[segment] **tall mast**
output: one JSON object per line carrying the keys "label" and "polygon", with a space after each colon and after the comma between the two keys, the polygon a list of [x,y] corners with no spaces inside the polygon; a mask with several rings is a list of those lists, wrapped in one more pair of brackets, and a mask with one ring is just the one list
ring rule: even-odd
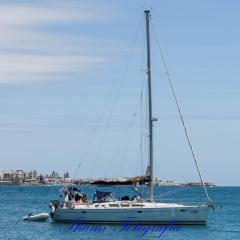
{"label": "tall mast", "polygon": [[150,176],[150,180],[148,184],[148,195],[147,197],[150,202],[154,201],[153,200],[153,127],[152,108],[152,102],[151,83],[151,67],[150,48],[150,35],[149,24],[150,10],[145,10],[144,13],[145,13],[146,21],[146,32],[147,52],[147,67],[148,87],[148,101],[149,125],[149,164]]}

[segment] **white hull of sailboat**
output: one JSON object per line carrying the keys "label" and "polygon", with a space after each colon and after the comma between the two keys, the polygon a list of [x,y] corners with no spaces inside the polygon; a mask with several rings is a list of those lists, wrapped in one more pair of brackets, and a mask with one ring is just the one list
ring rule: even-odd
{"label": "white hull of sailboat", "polygon": [[173,222],[177,224],[206,224],[208,215],[208,206],[204,204],[198,205],[185,205],[171,204],[151,203],[147,203],[142,207],[133,207],[125,208],[121,207],[117,208],[113,208],[108,205],[104,208],[105,207],[95,207],[94,204],[90,206],[84,206],[76,208],[57,208],[54,213],[52,217],[53,221],[68,222],[77,222],[82,221],[85,223],[123,223],[127,221],[132,224],[136,223],[149,224],[169,224],[169,222]]}

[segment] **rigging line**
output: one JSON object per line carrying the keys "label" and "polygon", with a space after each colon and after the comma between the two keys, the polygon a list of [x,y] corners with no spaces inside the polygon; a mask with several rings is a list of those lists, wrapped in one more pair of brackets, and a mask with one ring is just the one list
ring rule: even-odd
{"label": "rigging line", "polygon": [[[145,83],[148,81],[145,81],[144,80],[144,84],[141,97],[141,141],[142,147],[141,152],[142,156],[141,163],[141,174],[142,176],[146,174],[144,173],[143,175],[143,163],[144,165],[143,159],[144,159],[146,154],[147,136],[147,121],[148,117],[147,112],[148,111],[144,112],[145,107],[144,109],[143,107],[143,98],[147,99],[147,88]],[[143,94],[143,90],[146,90],[145,94]],[[144,101],[146,104],[146,109],[147,107],[147,101]],[[147,75],[145,78],[145,80],[147,79]],[[144,116],[142,115],[147,114]]]}
{"label": "rigging line", "polygon": [[73,179],[75,179],[81,166],[81,162],[79,162],[76,170],[74,175]]}
{"label": "rigging line", "polygon": [[139,98],[136,105],[134,114],[132,115],[131,116],[129,123],[126,129],[125,133],[121,139],[121,140],[116,149],[115,154],[114,153],[111,159],[110,157],[110,161],[108,165],[107,163],[108,168],[106,168],[105,174],[106,176],[108,169],[109,171],[110,166],[114,161],[120,150],[122,145],[124,142],[124,140],[132,125],[136,114],[139,106],[140,98]]}
{"label": "rigging line", "polygon": [[130,128],[128,132],[128,138],[127,136],[126,146],[124,152],[123,159],[120,169],[120,176],[122,175],[123,167],[124,167],[127,156],[129,144],[130,138],[132,134],[133,125],[134,121],[136,118],[136,113],[134,113],[133,116],[130,126]]}
{"label": "rigging line", "polygon": [[162,48],[161,49],[159,38],[156,32],[154,24],[152,19],[150,19],[150,21],[152,25],[156,39],[157,43],[164,66],[171,89],[173,95],[178,111],[186,137],[192,154],[193,160],[194,158],[195,165],[197,169],[200,179],[210,206],[213,207],[213,202],[209,196],[200,170],[196,157],[188,132],[183,117],[180,107],[175,91],[170,75],[168,69],[163,53]]}
{"label": "rigging line", "polygon": [[[142,94],[143,90],[141,88],[141,100],[140,115],[140,175],[142,178],[143,174],[143,138],[142,133],[143,115],[142,117],[143,113],[143,109],[142,102],[143,104]],[[143,197],[143,190],[141,187],[141,200]],[[143,80],[143,77],[142,78]]]}
{"label": "rigging line", "polygon": [[[141,88],[141,102],[140,117],[140,161],[141,171],[140,169],[141,173],[140,173],[142,177],[143,175],[143,138],[142,133],[143,117],[143,102],[142,95],[143,91]],[[143,199],[143,189],[141,186],[141,199]],[[142,78],[143,80],[143,77]]]}
{"label": "rigging line", "polygon": [[[143,123],[143,92],[145,85],[146,81],[145,81],[147,76],[145,74],[146,69],[144,69],[144,65],[145,53],[146,52],[145,50],[146,46],[145,41],[146,41],[145,34],[145,30],[144,28],[142,34],[143,39],[142,56],[141,61],[140,65],[141,64],[140,68],[141,70],[141,90],[140,88],[141,96],[140,94],[141,100],[140,117],[140,135],[141,153],[141,165],[142,163],[142,146],[143,142],[142,141]],[[142,165],[141,167],[141,175],[142,173]]]}
{"label": "rigging line", "polygon": [[[149,155],[149,150],[150,152],[148,141],[149,136],[148,123],[148,119],[149,121],[148,116],[149,118],[148,114],[148,110],[149,106],[148,101],[149,101],[148,94],[148,87],[146,87],[145,98],[145,105],[146,103],[145,110],[146,108],[145,117],[145,153],[148,157]],[[147,170],[149,166],[149,160],[147,160]],[[147,159],[149,158],[147,157],[146,157]]]}
{"label": "rigging line", "polygon": [[141,99],[141,103],[140,114],[140,160],[141,172],[141,176],[143,173],[142,163],[143,157],[143,151],[142,147],[143,147],[142,130],[142,121],[143,123],[142,118],[143,113],[142,102],[142,90],[141,92],[141,96],[140,94]]}
{"label": "rigging line", "polygon": [[[143,65],[144,67],[144,62],[146,50],[146,46],[145,41],[146,43],[145,33],[145,29],[143,29],[142,34],[143,42],[142,40],[143,45],[142,50],[142,57],[140,65],[141,71],[141,96],[140,94],[141,99],[140,118],[140,166],[141,176],[143,176],[143,133],[144,129],[143,124],[143,92],[145,84],[148,81],[144,81],[147,76],[146,77],[145,71]],[[143,199],[143,187],[141,187],[141,199]]]}
{"label": "rigging line", "polygon": [[125,58],[124,58],[120,66],[120,67],[117,72],[116,77],[114,77],[114,82],[113,80],[111,86],[108,90],[108,94],[107,92],[106,97],[102,108],[101,111],[99,111],[97,120],[92,132],[88,139],[87,144],[85,150],[82,155],[82,161],[80,162],[84,162],[84,161],[90,148],[90,145],[93,140],[95,135],[97,131],[99,126],[100,126],[100,123],[103,119],[103,114],[105,111],[107,107],[109,100],[108,100],[110,96],[111,96],[115,85],[115,81],[118,77],[124,67]]}
{"label": "rigging line", "polygon": [[139,107],[139,103],[141,103],[141,94],[139,100],[137,103],[136,109],[131,120],[133,120],[130,123],[128,134],[126,145],[124,153],[124,155],[120,170],[120,176],[122,173],[122,171],[126,160],[127,154],[129,143],[130,138],[132,133],[134,121],[135,121],[137,113]]}
{"label": "rigging line", "polygon": [[141,29],[143,19],[141,19],[140,23],[139,30],[136,31],[133,43],[133,45],[130,51],[129,57],[128,57],[126,66],[121,78],[119,88],[118,86],[117,93],[113,102],[113,104],[110,113],[109,118],[108,116],[106,127],[105,127],[103,135],[98,148],[97,152],[92,169],[91,174],[92,175],[93,175],[95,168],[96,163],[99,157],[101,150],[102,147],[105,139],[106,134],[109,128],[110,121],[111,121],[114,110],[115,107],[120,93],[121,87],[122,89],[123,82],[125,78],[129,65],[131,59],[133,54],[133,51],[135,47],[138,37],[139,33]]}
{"label": "rigging line", "polygon": [[[143,111],[143,116],[145,113],[144,119],[145,117],[142,127],[142,129],[143,133],[142,131],[143,143],[143,158],[147,158],[146,154],[150,154],[146,152],[148,151],[147,143],[148,133],[147,129],[148,113],[147,114],[148,102],[147,104],[148,96],[147,98],[148,93],[148,89],[145,85],[145,94],[143,94],[143,96],[145,100],[145,104],[146,104],[144,109],[146,110],[144,113]],[[145,176],[147,171],[144,172],[146,173],[142,174]],[[148,165],[149,165],[147,162],[147,168],[145,169],[148,169]],[[144,79],[147,79],[147,75],[146,78]]]}
{"label": "rigging line", "polygon": [[[120,176],[122,173],[123,169],[127,156],[128,149],[129,145],[130,138],[132,133],[132,128],[134,121],[136,118],[137,112],[139,107],[139,103],[142,104],[142,93],[141,91],[140,97],[137,103],[135,113],[133,114],[133,118],[131,119],[132,121],[130,122],[128,134],[126,145],[124,153],[124,155],[120,170]],[[144,88],[145,84],[145,82],[143,81],[144,77],[144,76],[145,75],[141,74],[142,76],[141,89]]]}

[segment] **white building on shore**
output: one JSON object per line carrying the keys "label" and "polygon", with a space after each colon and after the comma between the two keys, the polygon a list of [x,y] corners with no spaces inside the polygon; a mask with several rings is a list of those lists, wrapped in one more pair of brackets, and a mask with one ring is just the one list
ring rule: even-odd
{"label": "white building on shore", "polygon": [[7,171],[0,171],[0,180],[3,181],[18,181],[33,180],[37,180],[38,177],[37,172],[36,170],[31,171],[29,172],[22,170],[9,170]]}

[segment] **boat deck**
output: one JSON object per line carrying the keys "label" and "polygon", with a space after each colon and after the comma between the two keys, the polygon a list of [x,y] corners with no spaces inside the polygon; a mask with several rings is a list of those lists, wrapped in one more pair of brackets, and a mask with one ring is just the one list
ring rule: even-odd
{"label": "boat deck", "polygon": [[[125,208],[129,209],[130,208],[193,208],[197,204],[193,205],[189,204],[186,205],[174,203],[163,203],[141,202],[121,201],[116,201],[112,202],[94,203],[82,203],[68,202],[68,205],[66,205],[62,208],[69,208],[69,204],[71,205],[72,203],[72,208],[79,209],[102,209],[109,208],[114,209]],[[203,207],[207,205],[206,204],[200,203],[196,206],[198,207],[202,205]]]}

